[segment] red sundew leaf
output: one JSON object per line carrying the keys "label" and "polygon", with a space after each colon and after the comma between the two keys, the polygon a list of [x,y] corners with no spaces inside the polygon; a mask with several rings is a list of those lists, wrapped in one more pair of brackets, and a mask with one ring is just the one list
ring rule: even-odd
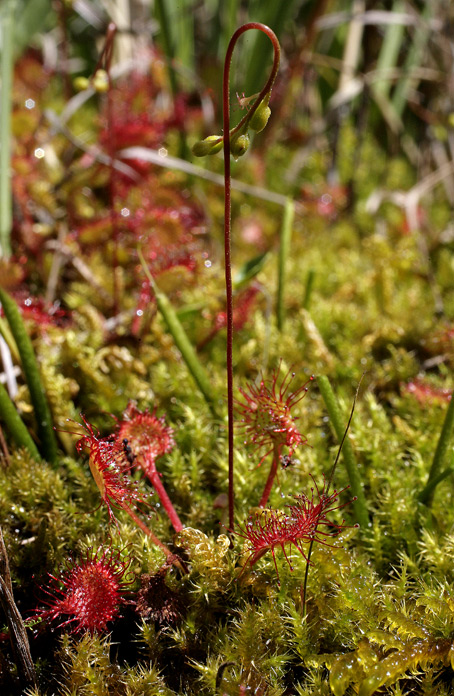
{"label": "red sundew leaf", "polygon": [[400,386],[404,391],[413,395],[420,404],[441,403],[445,403],[450,401],[452,396],[452,390],[449,390],[435,387],[429,383],[417,378],[407,383]]}
{"label": "red sundew leaf", "polygon": [[50,579],[47,586],[41,588],[46,596],[47,609],[36,611],[43,620],[51,622],[59,621],[58,626],[63,627],[71,624],[73,631],[101,632],[107,629],[108,624],[119,616],[121,605],[127,602],[123,595],[132,581],[126,582],[125,578],[132,559],[120,560],[121,552],[114,553],[110,548],[105,549],[101,547],[96,552],[91,549],[87,551],[85,558],[78,562],[70,559],[58,577],[49,574]]}
{"label": "red sundew leaf", "polygon": [[304,546],[314,540],[327,545],[326,539],[337,535],[345,526],[344,520],[341,524],[332,523],[327,517],[329,513],[346,506],[352,501],[339,505],[335,505],[344,489],[336,491],[329,495],[325,493],[326,482],[320,491],[317,486],[313,489],[310,498],[304,493],[294,496],[295,503],[288,506],[289,512],[274,510],[270,508],[266,508],[248,518],[244,528],[237,527],[235,534],[245,539],[248,543],[250,553],[242,571],[248,566],[252,567],[259,559],[269,551],[272,555],[278,580],[279,576],[275,556],[275,549],[280,546],[291,571],[293,569],[285,549],[286,545],[295,547],[308,563],[308,559]]}
{"label": "red sundew leaf", "polygon": [[113,517],[112,508],[125,509],[133,504],[145,502],[135,483],[128,476],[131,466],[124,451],[119,449],[112,437],[100,438],[99,433],[95,433],[93,427],[81,414],[84,429],[87,433],[76,443],[76,448],[79,453],[87,449],[89,453],[89,463],[90,469],[101,496],[102,501],[108,509],[109,517]]}
{"label": "red sundew leaf", "polygon": [[165,424],[165,416],[157,417],[156,411],[150,412],[147,408],[144,412],[138,409],[135,403],[131,401],[123,414],[123,420],[118,422],[115,438],[117,448],[124,449],[126,445],[134,458],[134,463],[140,466],[146,472],[147,468],[154,465],[157,458],[171,451],[175,445],[173,434],[173,429]]}
{"label": "red sundew leaf", "polygon": [[245,438],[245,444],[254,445],[258,448],[267,448],[260,461],[260,465],[275,445],[281,450],[284,446],[289,447],[289,455],[292,456],[294,449],[301,444],[307,444],[307,438],[301,434],[296,425],[296,420],[292,415],[292,408],[307,394],[307,384],[312,381],[313,376],[294,392],[289,391],[290,385],[296,374],[288,372],[278,385],[279,371],[275,370],[270,381],[262,379],[259,385],[253,384],[248,384],[246,389],[239,390],[246,402],[236,401],[236,409],[240,419],[239,427],[243,431]]}

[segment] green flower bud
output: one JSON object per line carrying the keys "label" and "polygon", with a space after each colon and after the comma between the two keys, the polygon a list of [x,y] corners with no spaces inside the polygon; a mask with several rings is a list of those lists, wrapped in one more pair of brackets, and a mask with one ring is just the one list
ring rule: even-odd
{"label": "green flower bud", "polygon": [[79,76],[74,79],[73,84],[76,91],[82,91],[88,88],[89,86],[89,81],[86,77],[82,76]]}
{"label": "green flower bud", "polygon": [[203,140],[196,142],[192,148],[192,152],[196,157],[201,157],[209,155],[214,155],[222,149],[223,145],[223,136],[217,135],[211,135]]}
{"label": "green flower bud", "polygon": [[248,124],[251,129],[257,132],[261,132],[266,126],[270,116],[271,110],[268,104],[269,97],[265,98],[259,105],[257,109],[254,113]]}
{"label": "green flower bud", "polygon": [[242,133],[232,136],[230,143],[230,149],[232,156],[236,159],[241,156],[245,154],[250,144],[250,139],[247,133],[240,134]]}
{"label": "green flower bud", "polygon": [[96,72],[93,78],[92,84],[96,92],[103,93],[107,92],[109,87],[109,82],[107,72],[104,70],[100,69],[96,71]]}

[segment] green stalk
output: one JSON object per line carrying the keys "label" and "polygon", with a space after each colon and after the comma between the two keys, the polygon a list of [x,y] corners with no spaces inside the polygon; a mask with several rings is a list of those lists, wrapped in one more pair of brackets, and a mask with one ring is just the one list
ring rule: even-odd
{"label": "green stalk", "polygon": [[21,358],[23,371],[27,382],[36,418],[38,435],[41,443],[41,455],[48,461],[54,463],[57,457],[57,446],[52,424],[52,418],[42,383],[38,365],[31,341],[26,331],[23,320],[15,302],[4,290],[0,287],[0,301],[14,338]]}
{"label": "green stalk", "polygon": [[161,37],[169,74],[170,85],[173,98],[174,100],[178,92],[178,88],[176,74],[173,62],[175,58],[175,49],[172,34],[171,23],[168,4],[165,0],[156,0],[156,12],[161,31]]}
{"label": "green stalk", "polygon": [[41,459],[38,450],[25,425],[19,415],[15,406],[11,400],[4,386],[0,382],[0,417],[17,446],[26,448],[35,459]]}
{"label": "green stalk", "polygon": [[[402,44],[405,28],[403,24],[394,23],[387,26],[376,66],[377,73],[381,74],[384,76],[375,82],[373,89],[374,93],[379,95],[387,99],[392,83],[387,77],[387,73],[398,65],[398,59]],[[401,13],[405,11],[405,0],[395,0],[392,9],[392,13]]]}
{"label": "green stalk", "polygon": [[[367,530],[369,526],[369,517],[367,509],[367,503],[364,494],[361,478],[356,460],[350,440],[347,436],[344,441],[343,450],[344,459],[350,483],[351,490],[356,499],[353,503],[354,510],[357,520],[363,531]],[[340,408],[327,376],[320,376],[316,378],[318,386],[328,412],[333,429],[340,441],[342,440],[345,426]]]}
{"label": "green stalk", "polygon": [[284,297],[285,292],[286,264],[289,253],[295,209],[294,203],[292,199],[288,198],[285,205],[281,234],[278,262],[278,278],[277,301],[277,324],[278,328],[282,333],[285,318]]}
{"label": "green stalk", "polygon": [[2,51],[1,56],[1,91],[0,114],[0,236],[0,255],[7,258],[11,255],[11,244],[10,239],[12,223],[12,201],[10,168],[11,150],[11,102],[13,59],[13,16],[15,8],[15,0],[7,0],[0,14],[1,22]]}
{"label": "green stalk", "polygon": [[158,287],[148,268],[140,250],[138,250],[139,259],[155,295],[158,308],[163,317],[172,336],[194,380],[214,415],[217,415],[214,403],[215,396],[212,384],[205,370],[200,362],[192,345],[176,313],[167,297]]}
{"label": "green stalk", "polygon": [[437,445],[426,485],[419,496],[420,502],[429,506],[432,504],[435,487],[444,477],[441,476],[442,472],[442,468],[446,458],[454,426],[454,398],[451,398],[446,414]]}
{"label": "green stalk", "polygon": [[305,310],[309,311],[310,302],[312,293],[313,286],[315,278],[315,269],[310,269],[307,274],[304,295],[303,299],[302,306]]}
{"label": "green stalk", "polygon": [[419,67],[424,57],[424,53],[431,33],[429,26],[429,21],[433,16],[437,16],[437,3],[432,0],[426,0],[425,7],[419,15],[420,22],[415,29],[414,39],[411,47],[407,54],[404,66],[404,76],[397,85],[392,98],[392,103],[397,114],[401,117],[405,108],[410,90],[415,87],[416,81],[409,76],[413,67]]}

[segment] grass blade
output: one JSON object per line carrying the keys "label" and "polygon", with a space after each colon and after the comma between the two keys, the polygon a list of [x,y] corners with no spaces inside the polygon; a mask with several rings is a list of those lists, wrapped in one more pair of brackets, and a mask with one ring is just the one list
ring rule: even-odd
{"label": "grass blade", "polygon": [[[354,510],[357,520],[361,527],[363,533],[369,528],[369,518],[366,499],[364,495],[361,478],[354,453],[350,440],[346,436],[343,447],[343,452],[344,460],[350,483],[351,490],[356,499],[353,503]],[[336,398],[330,383],[326,376],[318,376],[317,383],[328,413],[332,427],[340,443],[344,434],[345,426],[339,405]]]}
{"label": "grass blade", "polygon": [[0,382],[0,417],[5,425],[14,441],[17,446],[26,448],[35,459],[41,459],[39,452],[25,425],[19,415],[15,406],[4,387]]}
{"label": "grass blade", "polygon": [[278,328],[282,333],[285,317],[284,294],[285,294],[286,264],[289,253],[295,209],[294,202],[289,197],[285,206],[282,226],[278,260],[278,281],[276,309],[277,313],[277,324]]}
{"label": "grass blade", "polygon": [[57,446],[52,424],[52,418],[41,379],[38,365],[31,341],[26,331],[24,323],[15,301],[0,287],[0,299],[5,315],[14,338],[21,358],[23,371],[28,385],[36,419],[38,435],[41,443],[41,454],[47,461],[54,463],[57,456]]}
{"label": "grass blade", "polygon": [[418,497],[421,503],[431,506],[436,485],[443,479],[442,470],[447,454],[454,428],[454,398],[451,398],[446,414],[440,434],[426,485]]}
{"label": "grass blade", "polygon": [[141,264],[154,292],[158,308],[163,317],[172,336],[193,378],[211,410],[217,416],[214,404],[215,395],[212,384],[205,370],[197,357],[195,350],[178,318],[176,313],[167,297],[158,287],[148,268],[140,250],[139,249],[138,253]]}
{"label": "grass blade", "polygon": [[0,116],[0,237],[1,256],[8,258],[11,254],[11,245],[10,240],[12,220],[11,163],[11,103],[13,60],[13,28],[14,24],[13,19],[16,4],[14,0],[7,0],[0,13],[1,25],[1,93]]}

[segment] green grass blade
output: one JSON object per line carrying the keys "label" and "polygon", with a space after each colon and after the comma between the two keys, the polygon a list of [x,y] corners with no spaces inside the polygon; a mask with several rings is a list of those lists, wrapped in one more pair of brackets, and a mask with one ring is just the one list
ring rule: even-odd
{"label": "green grass blade", "polygon": [[430,506],[432,502],[436,485],[444,478],[440,478],[452,437],[454,426],[454,398],[451,398],[446,414],[440,434],[426,485],[419,496],[420,502]]}
{"label": "green grass blade", "polygon": [[176,313],[167,297],[158,287],[147,266],[142,254],[139,249],[138,255],[145,273],[151,285],[156,298],[158,308],[166,323],[167,327],[173,338],[194,380],[214,415],[217,415],[214,403],[216,395],[213,390],[213,386],[206,372],[198,358],[194,348],[178,318]]}
{"label": "green grass blade", "polygon": [[281,231],[280,243],[278,261],[278,282],[276,307],[277,315],[277,324],[278,328],[282,333],[285,317],[285,307],[284,298],[285,292],[286,270],[287,260],[289,253],[295,209],[294,202],[289,198],[285,206],[282,226]]}
{"label": "green grass blade", "polygon": [[[361,478],[353,449],[350,441],[347,435],[345,439],[342,452],[350,483],[351,490],[356,499],[353,503],[354,512],[358,522],[364,532],[369,528],[369,518],[366,499],[364,495]],[[319,376],[317,379],[317,384],[325,404],[334,431],[340,443],[344,435],[345,425],[341,411],[338,403],[330,383],[326,376]]]}
{"label": "green grass blade", "polygon": [[11,400],[4,386],[0,382],[0,417],[17,446],[26,448],[35,459],[41,459],[39,452],[25,425],[20,417],[14,404]]}
{"label": "green grass blade", "polygon": [[57,456],[57,446],[52,424],[52,418],[42,383],[38,365],[31,341],[26,331],[23,320],[15,302],[4,290],[0,287],[0,300],[7,320],[18,349],[21,358],[23,371],[27,382],[35,414],[38,434],[41,444],[40,450],[43,458],[50,462],[55,463]]}
{"label": "green grass blade", "polygon": [[437,3],[430,0],[426,2],[425,7],[420,16],[421,24],[416,27],[414,39],[404,64],[404,72],[407,74],[398,82],[392,98],[392,103],[397,114],[401,116],[404,110],[409,92],[415,87],[415,80],[408,75],[412,69],[419,66],[423,58],[425,48],[430,35],[430,29],[428,23],[432,16],[436,14],[436,7]]}
{"label": "green grass blade", "polygon": [[303,299],[302,306],[305,310],[309,311],[311,297],[315,279],[315,269],[310,269],[307,274]]}
{"label": "green grass blade", "polygon": [[[386,72],[396,67],[402,44],[402,41],[405,29],[404,25],[400,23],[388,25],[386,30],[377,62],[376,69],[378,73],[383,73],[384,77],[376,82],[373,87],[374,93],[384,97],[388,97],[391,85],[391,81],[386,78]],[[404,0],[395,0],[393,5],[392,12],[397,13],[404,13],[406,8]]]}
{"label": "green grass blade", "polygon": [[170,16],[168,0],[156,0],[155,6],[156,10],[156,15],[160,26],[162,47],[166,58],[170,84],[173,97],[176,97],[178,89],[176,74],[173,62],[175,58],[175,39]]}
{"label": "green grass blade", "polygon": [[11,244],[10,240],[12,221],[11,163],[11,103],[13,60],[13,47],[14,43],[13,30],[14,24],[13,17],[16,5],[15,0],[7,0],[0,13],[1,41],[1,92],[0,115],[0,237],[1,256],[8,258],[11,254]]}
{"label": "green grass blade", "polygon": [[[240,89],[245,91],[245,96],[251,96],[262,89],[272,58],[269,42],[262,32],[251,32],[251,37],[248,37],[246,44],[240,58],[241,72],[246,74],[244,84],[240,85]],[[255,21],[264,23],[273,29],[279,39],[287,22],[295,16],[300,4],[300,0],[287,0],[283,2],[264,2],[261,0],[250,7],[248,21]]]}

